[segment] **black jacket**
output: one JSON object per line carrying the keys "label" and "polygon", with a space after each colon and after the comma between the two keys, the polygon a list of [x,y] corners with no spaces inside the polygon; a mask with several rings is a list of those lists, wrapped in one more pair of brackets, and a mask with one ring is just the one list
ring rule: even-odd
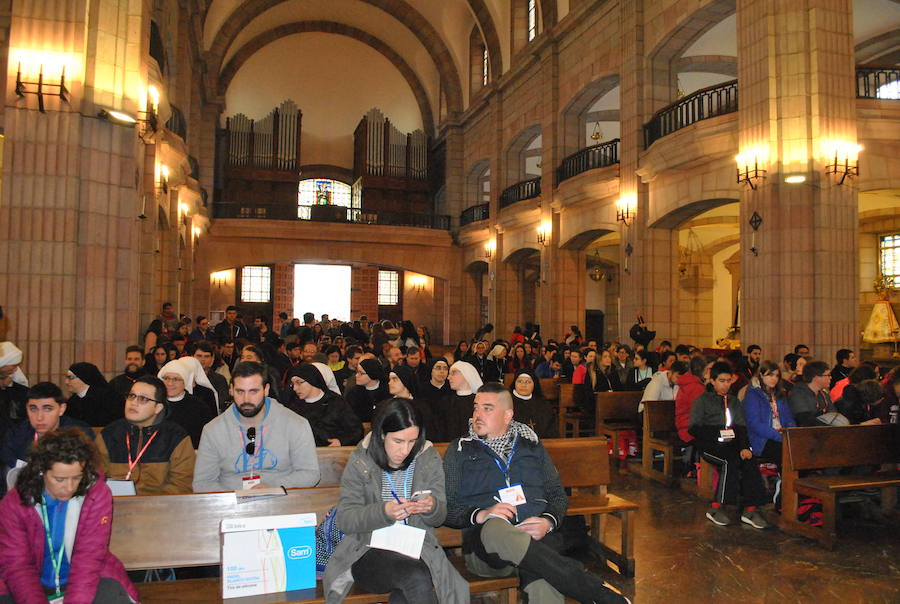
{"label": "black jacket", "polygon": [[231,326],[224,320],[216,325],[213,331],[218,342],[222,343],[229,340],[236,340],[240,338],[249,338],[249,333],[247,328],[241,321],[235,321]]}
{"label": "black jacket", "polygon": [[370,422],[372,418],[374,408],[382,401],[391,397],[387,389],[386,384],[382,381],[377,389],[371,390],[367,390],[365,386],[357,385],[347,391],[346,395],[346,399],[353,411],[360,420],[364,422]]}
{"label": "black jacket", "polygon": [[109,387],[112,389],[124,400],[126,396],[130,391],[132,386],[138,378],[148,374],[144,368],[139,368],[139,370],[133,374],[124,373],[117,376],[109,381]]}
{"label": "black jacket", "polygon": [[[697,443],[702,449],[704,444],[717,443],[720,436],[719,431],[725,428],[725,408],[722,396],[710,391],[705,391],[692,402],[688,431],[697,439]],[[729,394],[727,398],[728,408],[730,412],[732,421],[730,426],[734,431],[735,439],[730,443],[736,443],[740,449],[750,449],[750,444],[742,402],[736,397]]]}
{"label": "black jacket", "polygon": [[514,420],[529,426],[541,439],[559,437],[559,429],[557,416],[551,404],[544,397],[534,396],[528,400],[521,399],[513,392],[512,397],[514,408]]}

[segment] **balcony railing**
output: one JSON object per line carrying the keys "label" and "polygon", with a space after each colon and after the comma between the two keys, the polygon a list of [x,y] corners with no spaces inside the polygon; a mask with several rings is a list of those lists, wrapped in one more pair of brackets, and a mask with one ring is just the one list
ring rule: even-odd
{"label": "balcony railing", "polygon": [[226,202],[215,204],[215,218],[235,218],[258,219],[293,220],[397,226],[404,226],[445,230],[450,229],[450,217],[446,215],[437,215],[409,212],[400,212],[354,208],[332,205],[296,206],[284,204],[251,204]]}
{"label": "balcony railing", "polygon": [[678,130],[705,119],[738,111],[738,80],[728,82],[708,87],[692,93],[657,112],[648,124],[644,125],[644,149],[648,148],[655,141]]}
{"label": "balcony railing", "polygon": [[541,193],[541,177],[536,178],[520,182],[513,185],[504,190],[500,195],[499,202],[499,207],[502,209],[520,201],[539,197]]}
{"label": "balcony railing", "polygon": [[857,98],[881,99],[900,100],[900,67],[892,66],[857,66],[856,70],[857,82]]}
{"label": "balcony railing", "polygon": [[557,171],[557,179],[558,183],[589,170],[610,166],[619,163],[618,151],[619,139],[615,139],[610,141],[581,149],[565,158]]}
{"label": "balcony railing", "polygon": [[487,219],[490,217],[489,204],[486,203],[470,207],[463,211],[460,216],[460,227],[465,226],[471,223]]}

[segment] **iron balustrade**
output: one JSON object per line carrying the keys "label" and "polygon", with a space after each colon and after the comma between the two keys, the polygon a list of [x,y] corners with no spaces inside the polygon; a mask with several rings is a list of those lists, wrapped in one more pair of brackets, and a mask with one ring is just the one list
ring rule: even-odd
{"label": "iron balustrade", "polygon": [[616,139],[584,148],[566,157],[562,162],[557,171],[557,183],[561,182],[589,170],[610,166],[619,163],[618,150],[620,139]]}
{"label": "iron balustrade", "polygon": [[881,99],[900,100],[900,67],[892,66],[857,66],[856,70],[857,88],[857,98]]}
{"label": "iron balustrade", "polygon": [[474,222],[484,220],[490,218],[489,205],[490,204],[486,203],[467,208],[460,214],[460,227],[467,225]]}
{"label": "iron balustrade", "polygon": [[731,81],[701,89],[690,94],[662,109],[644,126],[644,149],[649,148],[655,141],[676,131],[703,120],[738,111],[738,80]]}
{"label": "iron balustrade", "polygon": [[292,220],[398,226],[403,226],[444,230],[450,230],[450,216],[411,212],[402,212],[354,208],[332,205],[257,204],[234,202],[221,202],[215,204],[215,218],[224,218]]}
{"label": "iron balustrade", "polygon": [[501,209],[521,201],[534,198],[539,197],[541,193],[541,177],[531,179],[517,183],[507,188],[500,194],[499,205]]}

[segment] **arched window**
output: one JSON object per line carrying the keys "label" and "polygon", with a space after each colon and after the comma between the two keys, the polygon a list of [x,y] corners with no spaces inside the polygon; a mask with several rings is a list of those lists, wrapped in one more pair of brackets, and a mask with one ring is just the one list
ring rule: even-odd
{"label": "arched window", "polygon": [[534,178],[542,175],[541,174],[542,140],[542,135],[540,133],[532,139],[522,152],[521,156],[522,160],[522,169],[526,179]]}
{"label": "arched window", "polygon": [[482,85],[487,87],[489,80],[489,56],[488,51],[486,46],[482,46]]}
{"label": "arched window", "polygon": [[470,34],[469,46],[470,77],[469,78],[469,95],[472,100],[482,89],[488,85],[490,76],[489,71],[489,55],[487,47],[477,26],[474,26]]}
{"label": "arched window", "polygon": [[537,0],[527,0],[527,40],[530,42],[536,37],[538,24],[537,9]]}
{"label": "arched window", "polygon": [[328,179],[307,179],[300,181],[298,193],[298,218],[303,219],[310,219],[310,207],[316,205],[332,205],[353,208],[360,208],[360,200],[353,197],[351,186],[339,181]]}

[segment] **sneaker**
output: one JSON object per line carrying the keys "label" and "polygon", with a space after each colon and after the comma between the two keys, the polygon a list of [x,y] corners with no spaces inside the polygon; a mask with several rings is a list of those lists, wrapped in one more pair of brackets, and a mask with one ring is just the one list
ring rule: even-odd
{"label": "sneaker", "polygon": [[731,520],[722,507],[712,507],[711,505],[706,514],[706,517],[715,524],[721,526],[726,526],[731,524]]}
{"label": "sneaker", "polygon": [[767,529],[770,525],[767,521],[762,513],[758,510],[754,510],[752,511],[743,513],[741,517],[741,521],[757,529]]}

